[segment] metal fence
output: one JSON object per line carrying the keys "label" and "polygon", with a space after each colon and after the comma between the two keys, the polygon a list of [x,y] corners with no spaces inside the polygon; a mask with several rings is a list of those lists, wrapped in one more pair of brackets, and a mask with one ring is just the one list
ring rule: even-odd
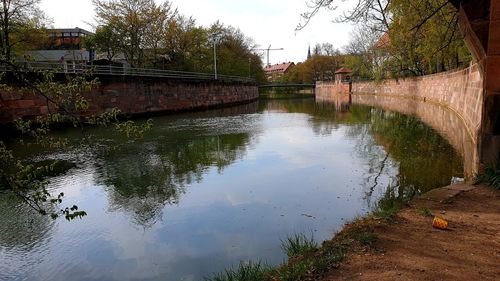
{"label": "metal fence", "polygon": [[[38,62],[16,62],[16,66],[0,65],[0,71],[11,71],[16,68],[17,71],[31,72],[42,71],[48,71],[60,74],[71,74],[101,76],[122,76],[145,77],[163,78],[170,79],[197,80],[215,80],[214,74],[208,73],[177,71],[156,69],[124,67],[120,66],[104,65],[96,65],[76,63],[60,63]],[[227,75],[217,75],[217,81],[238,82],[255,82],[253,78]]]}

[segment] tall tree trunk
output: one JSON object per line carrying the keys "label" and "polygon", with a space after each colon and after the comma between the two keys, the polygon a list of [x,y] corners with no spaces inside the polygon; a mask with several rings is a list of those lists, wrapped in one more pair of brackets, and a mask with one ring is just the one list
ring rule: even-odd
{"label": "tall tree trunk", "polygon": [[2,48],[2,53],[3,57],[7,60],[10,60],[10,51],[9,28],[9,12],[10,0],[1,0],[3,1],[3,5],[2,24],[3,41]]}

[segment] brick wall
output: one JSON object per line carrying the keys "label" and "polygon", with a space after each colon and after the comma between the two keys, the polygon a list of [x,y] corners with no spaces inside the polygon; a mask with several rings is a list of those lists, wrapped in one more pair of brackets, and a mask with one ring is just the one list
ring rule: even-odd
{"label": "brick wall", "polygon": [[465,124],[476,139],[478,137],[481,126],[483,99],[483,78],[480,69],[476,63],[470,67],[459,71],[445,72],[426,76],[397,80],[387,80],[380,83],[370,82],[365,82],[353,83],[352,88],[352,93],[356,95],[365,94],[371,94],[413,99],[421,101],[434,103],[448,108],[453,111],[462,118]]}
{"label": "brick wall", "polygon": [[326,100],[332,97],[332,95],[344,93],[348,93],[351,91],[350,84],[348,83],[338,83],[334,81],[317,81],[316,84],[315,94],[318,99],[324,99]]}
{"label": "brick wall", "polygon": [[[464,122],[475,138],[478,136],[481,125],[483,98],[483,78],[480,69],[476,63],[468,68],[462,70],[440,73],[432,75],[395,80],[385,80],[381,82],[368,81],[366,82],[352,82],[351,91],[353,98],[357,95],[372,95],[410,99],[437,104],[445,107],[455,112]],[[346,84],[324,83],[318,82],[316,88],[316,98],[326,100],[331,99],[336,93],[346,93]]]}
{"label": "brick wall", "polygon": [[[474,64],[463,70],[440,73],[432,75],[396,80],[386,80],[379,82],[370,81],[364,82],[352,82],[350,95],[352,103],[362,104],[380,107],[405,113],[415,115],[440,132],[459,152],[463,152],[466,174],[470,175],[478,170],[480,159],[478,149],[481,136],[481,131],[483,107],[483,75],[478,65]],[[343,95],[347,93],[345,88],[342,84],[326,83],[317,83],[316,89],[317,99],[335,102]],[[430,108],[438,106],[451,112],[464,124],[460,126],[453,122],[448,122],[453,117],[448,117],[443,123],[443,114],[432,114]],[[452,137],[453,133],[458,135],[457,140]]]}
{"label": "brick wall", "polygon": [[[170,81],[162,79],[148,79],[135,78],[124,80],[110,80],[102,81],[98,87],[84,94],[90,105],[89,109],[84,115],[98,114],[115,107],[128,115],[148,114],[205,108],[248,102],[258,98],[258,89],[256,85],[232,82],[198,81]],[[50,109],[45,98],[28,91],[21,92],[18,88],[13,90],[0,92],[0,123],[7,124],[18,118],[31,118],[48,113]]]}

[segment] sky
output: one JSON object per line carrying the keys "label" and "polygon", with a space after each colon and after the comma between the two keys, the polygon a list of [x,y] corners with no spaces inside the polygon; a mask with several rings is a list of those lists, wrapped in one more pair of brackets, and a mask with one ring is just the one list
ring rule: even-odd
{"label": "sky", "polygon": [[[332,19],[339,14],[340,10],[334,12],[326,10],[319,12],[303,30],[296,32],[295,28],[300,20],[300,14],[307,11],[306,0],[170,0],[173,6],[177,8],[180,13],[186,16],[192,16],[199,25],[207,26],[218,20],[226,25],[230,25],[239,28],[246,36],[251,37],[260,48],[266,49],[270,44],[272,48],[285,48],[281,51],[271,51],[270,56],[270,63],[273,64],[292,61],[297,62],[304,61],[307,55],[308,45],[312,49],[316,43],[330,43],[340,49],[348,43],[350,33],[352,29],[351,25],[343,23],[333,23]],[[41,0],[41,9],[53,20],[53,27],[64,28],[78,27],[91,30],[94,22],[94,8],[91,0]],[[262,60],[266,61],[265,52],[262,52]],[[344,5],[340,0],[339,5]]]}

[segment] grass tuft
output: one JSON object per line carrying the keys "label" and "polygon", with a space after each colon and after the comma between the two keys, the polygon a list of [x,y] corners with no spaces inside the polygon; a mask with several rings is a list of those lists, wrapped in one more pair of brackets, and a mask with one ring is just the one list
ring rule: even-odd
{"label": "grass tuft", "polygon": [[498,190],[500,190],[500,169],[499,164],[497,164],[490,166],[486,167],[484,174],[478,175],[476,177],[475,183],[477,184],[481,183],[485,183],[493,187]]}
{"label": "grass tuft", "polygon": [[399,196],[395,190],[395,188],[391,186],[388,186],[386,191],[384,195],[377,204],[377,209],[373,213],[374,217],[381,219],[387,220],[388,221],[392,221],[396,215],[404,205],[404,204],[408,202],[410,198],[403,196]]}
{"label": "grass tuft", "polygon": [[433,215],[430,209],[426,207],[420,207],[418,210],[420,215],[426,217],[432,217]]}
{"label": "grass tuft", "polygon": [[267,266],[260,263],[262,262],[240,262],[239,266],[235,269],[226,269],[224,272],[216,274],[209,278],[205,278],[206,281],[261,281],[268,280],[265,276],[270,269],[271,268]]}
{"label": "grass tuft", "polygon": [[374,211],[373,215],[377,218],[389,221],[393,219],[396,215],[399,212],[400,208],[396,206],[391,206],[393,207],[385,208],[379,208],[378,210]]}
{"label": "grass tuft", "polygon": [[378,236],[374,233],[370,231],[362,231],[356,234],[355,238],[361,245],[366,246],[370,246],[374,244],[378,241]]}
{"label": "grass tuft", "polygon": [[316,250],[318,246],[314,239],[313,234],[309,237],[303,234],[295,234],[295,235],[288,237],[284,240],[281,240],[282,248],[289,258],[310,253]]}
{"label": "grass tuft", "polygon": [[288,262],[274,269],[269,276],[272,276],[271,280],[289,281],[304,280],[316,280],[326,272],[334,265],[342,261],[346,258],[346,247],[338,242],[326,241],[321,247],[314,252],[309,252],[310,254],[303,256],[297,256],[288,260]]}

